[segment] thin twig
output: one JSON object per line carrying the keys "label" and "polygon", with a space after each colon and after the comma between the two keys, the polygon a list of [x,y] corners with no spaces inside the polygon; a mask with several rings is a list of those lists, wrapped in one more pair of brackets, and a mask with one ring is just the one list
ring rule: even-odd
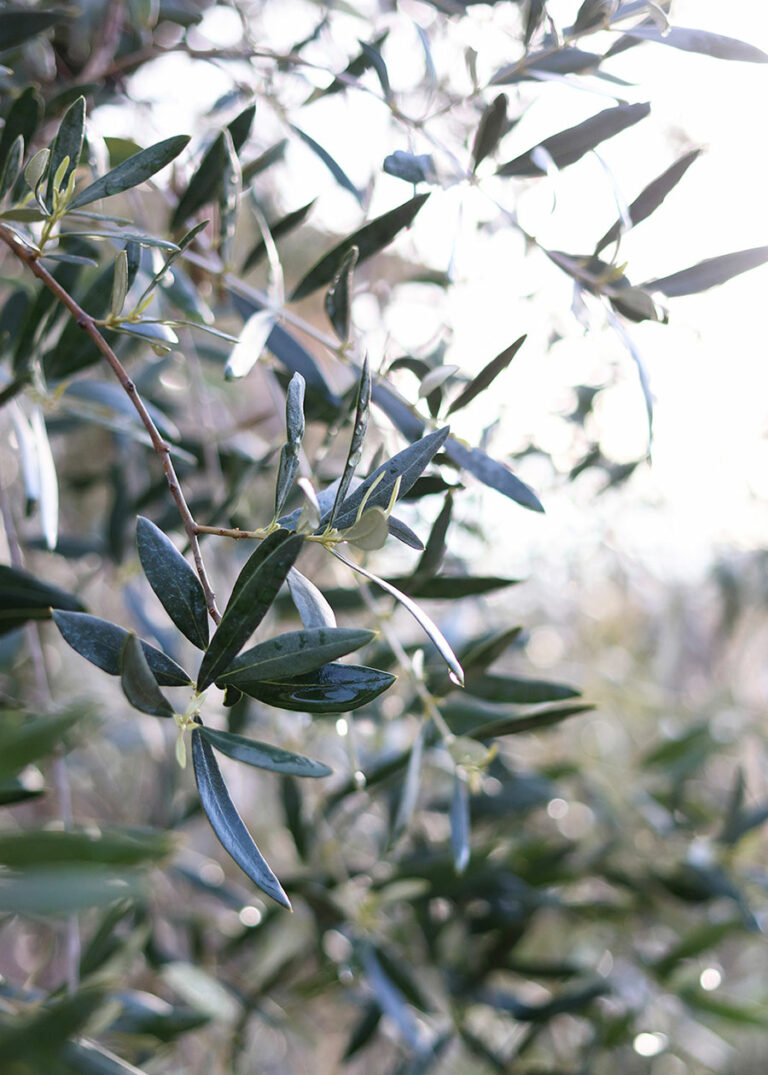
{"label": "thin twig", "polygon": [[215,601],[215,595],[208,577],[199,546],[197,525],[188,506],[172,461],[170,445],[162,438],[135,386],[121,362],[99,330],[94,320],[40,263],[37,254],[26,246],[5,226],[0,223],[0,238],[11,250],[52,293],[69,312],[83,331],[89,336],[109,365],[134,406],[151,440],[153,448],[161,459],[168,485],[181,517],[191,548],[197,572],[205,594],[208,611],[215,624],[221,621]]}

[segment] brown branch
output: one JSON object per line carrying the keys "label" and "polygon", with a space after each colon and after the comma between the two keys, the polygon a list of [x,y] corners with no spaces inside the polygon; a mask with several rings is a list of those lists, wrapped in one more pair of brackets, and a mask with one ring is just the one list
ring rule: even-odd
{"label": "brown branch", "polygon": [[191,548],[197,572],[205,594],[208,611],[215,623],[220,623],[220,615],[216,606],[214,593],[203,562],[198,539],[198,527],[189,509],[178,479],[171,457],[171,447],[161,436],[134,384],[121,362],[100,331],[93,319],[40,263],[37,253],[26,246],[4,225],[0,224],[0,238],[70,313],[82,330],[89,336],[111,368],[133,404],[150,438],[153,448],[161,459],[168,485],[181,517]]}

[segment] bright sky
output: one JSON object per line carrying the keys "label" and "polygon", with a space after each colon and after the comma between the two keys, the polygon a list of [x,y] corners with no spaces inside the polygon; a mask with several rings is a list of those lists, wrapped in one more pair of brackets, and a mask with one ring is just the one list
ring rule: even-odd
{"label": "bright sky", "polygon": [[[628,487],[598,498],[589,474],[573,485],[552,477],[550,468],[534,458],[522,461],[519,472],[546,496],[547,516],[535,516],[480,490],[473,506],[490,522],[492,569],[526,571],[542,558],[583,555],[605,543],[673,575],[696,576],[720,546],[761,547],[768,536],[768,370],[763,323],[768,266],[702,295],[671,301],[670,325],[630,325],[656,397],[653,467],[636,473]],[[476,241],[471,214],[490,215],[461,187],[437,192],[417,221],[425,254],[443,269],[453,251],[458,284],[429,311],[419,295],[401,303],[386,327],[403,345],[424,343],[447,310],[454,334],[447,360],[472,373],[524,331],[530,338],[492,396],[502,407],[502,421],[492,449],[501,456],[533,439],[567,467],[570,429],[558,418],[574,405],[570,385],[607,382],[618,369],[617,386],[601,396],[598,433],[608,455],[623,461],[641,456],[647,434],[644,406],[631,357],[612,330],[582,333],[569,313],[571,290],[568,280],[541,257],[526,257],[508,229]],[[688,147],[708,147],[661,210],[622,242],[633,283],[682,269],[705,257],[768,243],[765,106],[768,96],[768,65],[718,61],[650,43],[624,54],[612,69],[638,85],[625,91],[629,100],[651,100],[652,117],[600,148],[626,203]],[[565,172],[554,190],[547,178],[514,204],[525,226],[543,242],[572,253],[585,253],[616,216],[610,178],[594,155]],[[331,148],[345,148],[344,162],[356,180],[355,161],[364,164],[408,144],[395,144],[383,106],[349,93],[341,132],[337,99],[326,115],[315,105],[309,130]],[[161,135],[188,129],[188,119],[230,86],[228,78],[214,72],[206,85],[196,64],[192,80],[181,56],[164,61],[159,81],[147,68],[135,92],[162,102],[150,115]],[[749,0],[674,0],[673,22],[744,39],[768,51],[768,6]],[[518,126],[533,142],[612,103],[552,83],[536,90],[536,102]],[[350,195],[330,190],[321,217],[352,229],[360,222]],[[314,195],[317,173],[306,166],[306,150],[291,177],[297,188],[286,200],[293,206]],[[469,42],[481,49],[497,11],[483,6],[470,8]],[[485,405],[456,416],[455,432],[472,440],[492,416]],[[379,182],[373,212],[405,199],[407,186],[385,176]],[[286,23],[277,4],[271,9],[276,46],[295,40],[300,29]],[[355,121],[356,98],[373,147],[350,153]],[[203,28],[226,44],[229,10],[217,8]],[[414,0],[401,6],[425,26],[436,16],[432,7]],[[566,26],[575,9],[572,0],[550,0],[550,9]],[[354,309],[360,328],[369,324],[369,310],[364,299]],[[547,350],[553,318],[566,339]],[[373,331],[367,341],[374,359],[385,338]],[[100,128],[107,130],[114,119],[103,110]],[[178,88],[171,101],[166,93],[169,77]]]}

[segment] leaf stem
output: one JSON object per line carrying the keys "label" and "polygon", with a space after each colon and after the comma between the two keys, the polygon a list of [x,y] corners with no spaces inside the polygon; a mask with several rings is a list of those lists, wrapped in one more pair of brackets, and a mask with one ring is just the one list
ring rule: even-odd
{"label": "leaf stem", "polygon": [[215,597],[201,554],[198,538],[199,529],[189,509],[171,458],[171,447],[161,436],[134,384],[118,357],[99,330],[94,320],[40,263],[37,254],[26,246],[4,225],[0,223],[0,240],[6,244],[12,252],[48,289],[68,311],[80,327],[91,339],[112,370],[131,401],[151,440],[153,448],[160,458],[168,485],[181,517],[191,548],[197,573],[204,590],[208,612],[215,623],[220,623],[220,615],[216,606]]}

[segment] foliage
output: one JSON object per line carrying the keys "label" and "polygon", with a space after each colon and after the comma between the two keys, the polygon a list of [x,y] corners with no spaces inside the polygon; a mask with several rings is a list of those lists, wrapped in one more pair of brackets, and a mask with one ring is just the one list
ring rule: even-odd
{"label": "foliage", "polygon": [[[33,982],[21,972],[4,975],[0,1052],[8,1073],[161,1071],[250,1071],[267,1033],[294,1052],[311,1017],[333,1025],[331,1071],[385,1048],[382,1070],[611,1071],[637,1061],[637,1037],[670,990],[680,1006],[650,1044],[715,1071],[690,1045],[692,1023],[764,1028],[766,1011],[698,988],[696,958],[759,929],[734,848],[768,818],[737,777],[728,804],[698,802],[688,787],[715,751],[706,725],[650,748],[642,763],[658,806],[638,822],[647,846],[666,840],[664,857],[634,855],[608,802],[574,764],[525,764],[509,744],[551,735],[593,708],[573,687],[525,673],[525,631],[490,622],[480,603],[517,580],[478,574],[458,549],[473,481],[538,513],[540,496],[482,441],[470,445],[442,421],[493,397],[528,337],[522,333],[472,375],[444,361],[444,349],[394,356],[365,339],[354,308],[360,294],[386,299],[405,280],[450,293],[452,276],[406,253],[424,218],[457,190],[485,196],[497,222],[572,281],[575,306],[609,322],[638,365],[652,433],[652,402],[628,322],[667,320],[655,297],[696,294],[768,260],[768,246],[718,255],[676,272],[634,284],[619,256],[623,235],[658,211],[699,155],[691,149],[644,185],[590,252],[550,250],[524,229],[510,204],[526,185],[568,181],[560,173],[649,117],[650,105],[625,99],[619,56],[628,49],[667,47],[734,61],[768,62],[754,45],[667,23],[667,4],[585,2],[559,27],[539,0],[493,6],[514,58],[481,77],[481,57],[467,49],[467,80],[439,67],[444,43],[470,23],[472,4],[437,1],[412,18],[397,6],[362,18],[342,4],[318,12],[311,32],[282,52],[262,44],[276,5],[244,5],[238,45],[208,48],[198,29],[212,13],[204,1],[177,5],[116,1],[55,9],[33,4],[1,7],[0,241],[4,251],[0,383],[3,443],[2,509],[10,563],[1,565],[0,904],[5,933],[21,921],[65,940]],[[233,87],[210,111],[207,140],[181,133],[141,145],[100,134],[91,117],[130,98],[129,76],[171,54],[230,73]],[[343,111],[354,94],[370,98],[391,117],[391,150],[362,188],[305,128],[318,106]],[[274,176],[289,149],[316,158],[355,208],[357,227],[321,221],[336,237],[319,239],[315,218],[326,203],[283,206]],[[528,99],[549,81],[576,88],[597,79],[614,103],[528,147],[515,132]],[[574,795],[589,800],[594,823],[586,835],[554,833],[545,807]],[[423,69],[409,86],[389,42],[408,31],[422,48]],[[382,174],[415,187],[374,212]],[[696,831],[721,832],[708,858],[690,854]],[[650,951],[639,936],[648,922],[660,924],[661,950]],[[197,826],[202,811],[233,865]],[[572,471],[607,464],[598,447]],[[402,374],[418,378],[413,400],[401,393]],[[593,405],[596,387],[580,399],[576,421]],[[197,794],[182,772],[190,749]],[[347,50],[350,24],[366,37]]]}

